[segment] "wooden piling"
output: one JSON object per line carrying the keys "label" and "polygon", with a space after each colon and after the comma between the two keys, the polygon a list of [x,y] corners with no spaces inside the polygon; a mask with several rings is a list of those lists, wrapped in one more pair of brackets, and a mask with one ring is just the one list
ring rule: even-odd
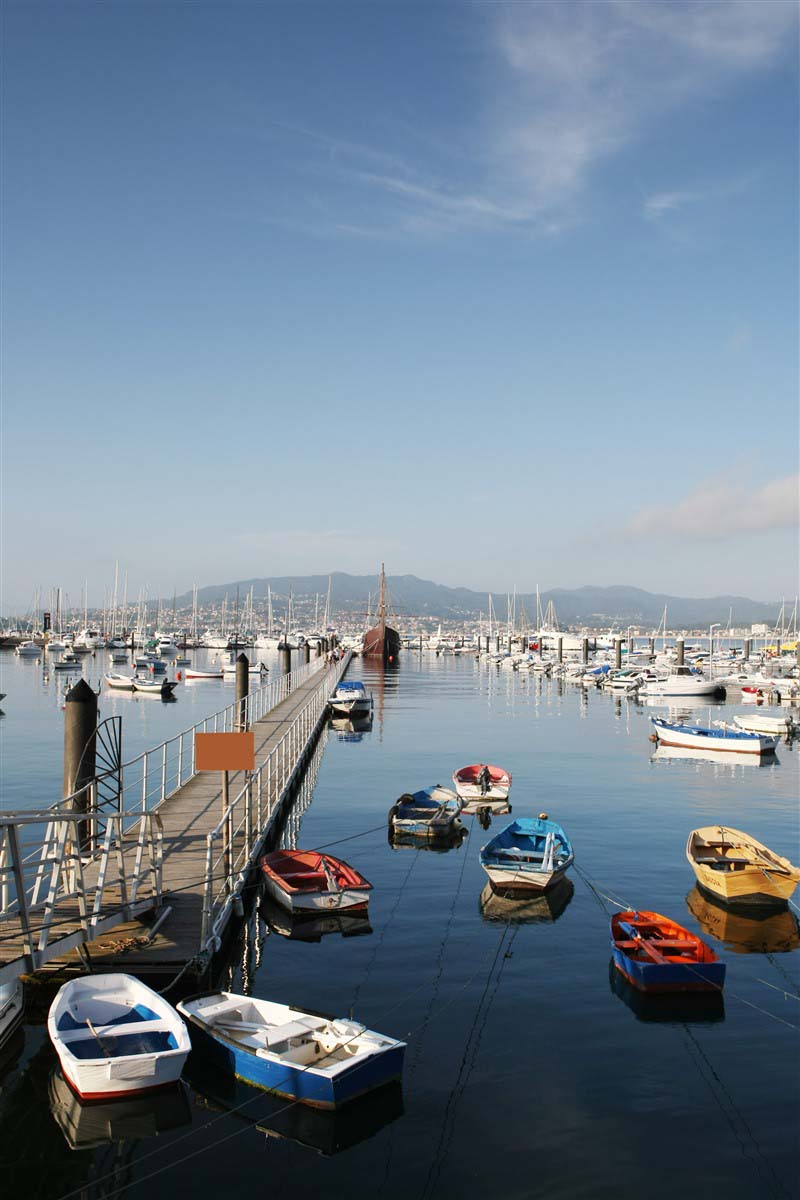
{"label": "wooden piling", "polygon": [[685,653],[684,640],[681,638],[676,641],[676,661],[677,665],[684,665],[685,659]]}
{"label": "wooden piling", "polygon": [[563,637],[559,637],[557,641],[557,657],[558,663],[563,663]]}
{"label": "wooden piling", "polygon": [[584,665],[588,664],[589,658],[589,638],[583,638],[581,644],[582,662]]}
{"label": "wooden piling", "polygon": [[615,669],[620,670],[622,663],[622,638],[616,638],[614,642],[615,652]]}
{"label": "wooden piling", "polygon": [[249,692],[249,660],[243,652],[236,657],[236,723],[238,732],[244,732],[248,729],[247,710],[247,699]]}
{"label": "wooden piling", "polygon": [[[96,748],[95,733],[98,721],[98,696],[84,679],[80,679],[76,685],[67,693],[65,700],[63,780],[62,796],[66,797],[85,788],[96,778]],[[86,789],[74,802],[75,811],[85,812],[89,810],[90,792]],[[78,839],[81,847],[86,846],[90,838],[90,826],[88,821],[78,826]]]}

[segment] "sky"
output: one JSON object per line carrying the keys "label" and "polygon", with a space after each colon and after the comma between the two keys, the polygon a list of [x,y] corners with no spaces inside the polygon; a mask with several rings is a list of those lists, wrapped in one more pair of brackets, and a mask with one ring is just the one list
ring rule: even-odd
{"label": "sky", "polygon": [[686,597],[733,593],[771,601],[798,592],[798,34],[796,4],[764,0],[608,0],[604,3],[201,3],[6,0],[2,7],[2,527],[2,611],[30,608],[37,587],[102,603],[118,562],[133,597],[258,576],[333,572],[415,574],[441,583],[498,590],[627,584]]}

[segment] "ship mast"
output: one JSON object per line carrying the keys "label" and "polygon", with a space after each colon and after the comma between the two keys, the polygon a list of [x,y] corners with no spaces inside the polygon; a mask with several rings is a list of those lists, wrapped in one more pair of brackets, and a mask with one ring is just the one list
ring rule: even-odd
{"label": "ship mast", "polygon": [[386,622],[386,585],[384,564],[382,562],[381,571],[381,581],[379,607],[379,623],[381,630],[385,630]]}

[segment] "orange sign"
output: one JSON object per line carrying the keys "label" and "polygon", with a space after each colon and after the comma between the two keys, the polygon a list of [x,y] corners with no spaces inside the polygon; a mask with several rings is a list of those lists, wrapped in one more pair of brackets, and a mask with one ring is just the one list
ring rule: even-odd
{"label": "orange sign", "polygon": [[255,762],[254,731],[236,733],[196,733],[195,738],[195,755],[197,771],[225,771],[254,770]]}

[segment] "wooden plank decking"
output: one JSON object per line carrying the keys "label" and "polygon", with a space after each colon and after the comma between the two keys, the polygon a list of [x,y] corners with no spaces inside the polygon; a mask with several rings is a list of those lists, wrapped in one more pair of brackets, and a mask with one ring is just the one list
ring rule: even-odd
{"label": "wooden plank decking", "polygon": [[[134,920],[115,924],[87,946],[93,964],[146,975],[167,975],[180,969],[199,951],[206,869],[207,835],[217,825],[223,812],[221,775],[214,773],[196,775],[155,808],[163,825],[162,907],[171,909],[150,943],[143,946],[155,914],[151,910]],[[284,700],[254,724],[256,767],[263,763],[317,689],[332,687],[338,670],[324,668],[310,675]],[[0,967],[25,956],[22,931],[17,920],[0,922]],[[81,926],[77,903],[60,906],[58,927],[50,937],[55,949],[58,940],[74,940]],[[79,963],[76,950],[70,949],[64,956],[53,958],[39,970],[52,971]],[[244,772],[229,774],[229,799],[233,799],[245,784]],[[104,910],[119,904],[119,890],[110,887]],[[87,885],[93,884],[97,868],[91,865],[85,873]],[[270,810],[266,800],[276,800],[277,780],[273,781],[273,796],[264,796],[264,811]],[[133,844],[125,853],[134,855]]]}

